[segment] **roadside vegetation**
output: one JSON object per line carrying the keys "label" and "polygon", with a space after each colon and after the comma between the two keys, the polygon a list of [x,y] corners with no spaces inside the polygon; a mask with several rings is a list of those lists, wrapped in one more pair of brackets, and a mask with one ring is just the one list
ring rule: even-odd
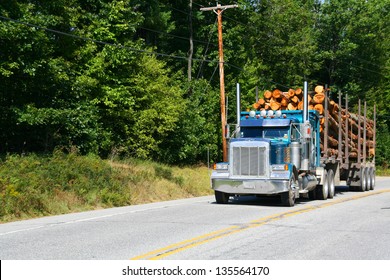
{"label": "roadside vegetation", "polygon": [[211,194],[207,166],[176,167],[140,160],[103,160],[94,155],[82,156],[75,152],[65,153],[61,151],[55,151],[52,155],[44,156],[33,154],[25,156],[11,155],[4,158],[0,163],[0,222],[6,222],[23,219],[103,208],[138,204],[198,196]]}
{"label": "roadside vegetation", "polygon": [[380,168],[379,166],[376,170],[376,175],[379,176],[390,176],[390,169],[384,169],[384,168],[380,166]]}

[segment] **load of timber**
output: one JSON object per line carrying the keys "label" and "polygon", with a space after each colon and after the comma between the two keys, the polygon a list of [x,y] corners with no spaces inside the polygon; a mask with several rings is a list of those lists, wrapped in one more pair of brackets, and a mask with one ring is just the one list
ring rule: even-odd
{"label": "load of timber", "polygon": [[[374,144],[374,122],[368,119],[364,123],[364,117],[350,112],[343,108],[340,108],[338,104],[326,97],[325,88],[319,85],[315,87],[314,91],[309,92],[308,99],[309,105],[309,110],[317,110],[321,116],[320,121],[321,145],[321,150],[324,155],[339,157],[339,152],[338,148],[339,140],[339,127],[341,127],[342,136],[341,155],[344,158],[345,145],[348,145],[349,154],[349,158],[353,159],[357,159],[359,150],[358,143],[359,133],[360,131],[361,155],[363,152],[363,132],[365,129],[366,137],[366,157],[368,158],[375,155]],[[272,91],[266,90],[261,98],[257,102],[253,104],[253,108],[257,110],[303,110],[303,91],[300,87],[296,89],[290,89],[286,92],[276,89]],[[323,150],[325,119],[325,102],[327,102],[328,112],[328,147],[327,152]],[[345,126],[346,120],[348,120],[348,144],[345,140],[346,127]],[[341,119],[339,122],[339,110],[341,113]]]}

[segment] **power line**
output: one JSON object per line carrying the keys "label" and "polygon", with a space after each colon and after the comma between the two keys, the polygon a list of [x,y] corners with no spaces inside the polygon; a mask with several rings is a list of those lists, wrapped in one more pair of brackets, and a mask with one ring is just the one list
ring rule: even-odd
{"label": "power line", "polygon": [[[137,28],[149,31],[156,33],[167,35],[173,37],[184,40],[189,41],[190,39],[185,37],[176,35],[169,33],[164,32],[152,29],[144,27],[139,27]],[[204,44],[209,44],[211,43],[209,42],[203,41],[195,39],[192,40],[195,42],[196,42]],[[212,43],[211,44],[216,46],[216,44]]]}
{"label": "power line", "polygon": [[[110,46],[118,48],[125,49],[136,52],[144,53],[158,56],[184,60],[188,60],[188,58],[183,56],[174,55],[157,52],[147,50],[143,49],[138,49],[126,46],[120,44],[116,44],[85,37],[80,36],[60,31],[54,29],[48,28],[25,22],[2,16],[0,16],[0,19],[6,20],[15,23],[38,29],[57,34],[85,41],[89,41],[98,44]],[[219,61],[207,59],[206,60],[205,56],[202,58],[193,58],[194,61],[201,61],[202,63],[207,62],[212,63],[216,63],[218,68]],[[242,70],[244,69],[229,63],[224,63],[237,69]],[[214,72],[213,77],[215,73],[215,70]]]}
{"label": "power line", "polygon": [[[225,15],[224,14],[224,18],[228,19],[237,23],[246,28],[249,28],[257,32],[259,30],[253,26],[249,25],[237,20],[232,18]],[[370,64],[374,66],[380,67],[382,66],[372,62],[371,62],[362,58],[361,57],[351,53],[348,55],[355,57],[355,58],[364,62]],[[382,73],[363,66],[360,66],[355,64],[355,66],[367,71],[378,74],[383,76],[383,74]],[[271,34],[268,34],[269,37],[278,38],[278,37]],[[198,5],[199,7],[203,7],[203,5],[199,4],[194,2],[194,4]],[[348,64],[347,63],[347,62],[339,61],[342,63]]]}
{"label": "power line", "polygon": [[[177,11],[190,17],[194,19],[197,19],[197,17],[194,17],[196,16],[190,14],[190,13],[184,11],[173,7],[170,7],[171,9]],[[198,3],[197,5],[199,5]],[[194,2],[193,3],[194,5]],[[211,21],[210,22],[211,24]]]}
{"label": "power line", "polygon": [[[211,41],[212,35],[213,30],[217,22],[217,20],[216,18],[213,26],[210,30],[209,35],[208,43],[205,50],[203,57],[204,58],[206,58],[206,55]],[[198,71],[197,78],[199,78],[202,68],[203,68],[204,60],[202,60],[200,64],[199,70]],[[215,45],[214,43],[213,45]]]}
{"label": "power line", "polygon": [[[85,41],[89,41],[98,44],[110,46],[137,52],[164,57],[168,57],[176,59],[188,60],[187,57],[169,54],[142,49],[138,49],[120,44],[111,43],[90,38],[80,36],[60,31],[54,29],[48,28],[25,22],[2,16],[0,16],[0,20],[1,19],[9,21],[42,30],[66,36]],[[204,61],[214,63],[219,63],[215,60],[209,60],[202,58],[193,58],[194,61]]]}
{"label": "power line", "polygon": [[[47,32],[50,32],[70,37],[81,40],[93,42],[97,44],[105,45],[129,50],[136,52],[144,53],[157,56],[166,57],[183,60],[188,60],[188,58],[183,56],[162,53],[160,52],[156,52],[143,49],[138,49],[127,46],[102,41],[84,37],[56,30],[49,28],[42,27],[37,25],[25,22],[2,16],[0,16],[0,20],[1,19],[9,21],[27,26],[32,27],[43,30]],[[216,60],[206,59],[206,56],[204,54],[203,58],[193,58],[194,61],[200,61],[202,66],[203,62],[215,63],[220,63]],[[241,72],[250,73],[240,67],[230,63],[224,61],[224,64],[231,67],[241,71]],[[290,87],[276,82],[270,79],[266,79],[266,81],[276,85],[281,86],[288,89]],[[370,82],[361,78],[343,73],[343,75],[348,76],[352,78],[356,78],[368,82]],[[367,68],[363,68],[369,71],[379,74],[382,74]],[[371,64],[378,66],[372,62]],[[208,45],[209,44],[211,36],[209,39]],[[254,28],[250,26],[246,27]],[[367,60],[361,59],[363,61]],[[341,63],[346,63],[345,61]]]}
{"label": "power line", "polygon": [[[380,72],[373,70],[364,66],[361,66],[357,64],[352,60],[347,61],[343,61],[341,57],[340,59],[335,60],[331,60],[336,63],[341,63],[345,65],[347,65],[365,70],[369,72],[371,72],[379,75],[384,76],[384,74]],[[360,59],[358,56],[351,54],[348,55],[360,60],[365,61],[364,59]],[[382,67],[382,66],[377,64],[371,63],[373,66]]]}
{"label": "power line", "polygon": [[382,66],[375,63],[368,61],[354,54],[351,53],[348,55],[353,56],[359,60],[363,61],[368,64],[370,64],[374,66],[380,67]]}
{"label": "power line", "polygon": [[[225,15],[223,17],[227,19],[231,19],[230,20],[240,24],[242,25],[246,25],[245,24],[241,22],[229,17]],[[202,8],[206,7],[205,6],[195,2],[192,3]],[[219,3],[223,5],[224,4],[220,2],[222,1],[218,1]]]}
{"label": "power line", "polygon": [[[9,21],[42,30],[70,37],[81,40],[93,42],[97,44],[106,45],[123,49],[127,49],[132,51],[144,53],[154,55],[173,58],[177,59],[188,60],[188,58],[183,56],[174,55],[151,51],[143,49],[138,49],[118,44],[111,43],[90,38],[80,36],[49,28],[43,27],[38,25],[20,21],[8,17],[0,16],[0,20],[1,19]],[[197,61],[215,63],[219,63],[219,61],[207,59],[203,58],[194,58],[193,60]],[[229,65],[236,69],[243,70],[243,69],[239,67],[229,63],[224,62],[227,65]]]}
{"label": "power line", "polygon": [[213,78],[215,74],[217,69],[218,69],[219,65],[216,65],[216,66],[208,83],[209,84],[206,84],[204,91],[203,95],[204,94],[205,94],[208,87],[210,85]]}
{"label": "power line", "polygon": [[380,72],[375,71],[363,66],[359,66],[359,65],[353,63],[353,61],[350,62],[352,62],[352,66],[350,63],[342,61],[338,61],[346,65],[348,65],[359,68],[363,70],[365,70],[369,72],[374,73],[379,75],[384,76],[384,74]]}

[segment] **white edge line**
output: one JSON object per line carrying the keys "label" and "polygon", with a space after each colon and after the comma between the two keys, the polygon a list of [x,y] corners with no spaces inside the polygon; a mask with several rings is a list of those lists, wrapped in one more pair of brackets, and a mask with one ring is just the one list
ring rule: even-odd
{"label": "white edge line", "polygon": [[[187,203],[184,202],[183,203],[179,203],[175,204],[160,206],[151,208],[135,210],[107,215],[99,216],[90,218],[86,218],[64,222],[60,222],[46,225],[17,230],[1,233],[0,232],[0,236],[3,236],[15,233],[30,231],[47,227],[53,227],[65,225],[69,224],[73,224],[77,223],[84,222],[106,218],[110,218],[112,217],[121,215],[134,213],[147,211],[176,206],[179,206]],[[198,201],[194,202],[197,203]]]}

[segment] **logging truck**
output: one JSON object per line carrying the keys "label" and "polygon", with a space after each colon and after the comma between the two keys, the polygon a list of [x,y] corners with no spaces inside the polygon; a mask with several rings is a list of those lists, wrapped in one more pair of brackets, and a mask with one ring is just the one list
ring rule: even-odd
{"label": "logging truck", "polygon": [[256,103],[254,110],[241,112],[239,86],[237,90],[237,125],[232,137],[227,137],[229,141],[227,147],[228,161],[215,164],[211,177],[211,186],[215,193],[216,202],[220,204],[228,203],[232,196],[254,195],[259,196],[280,196],[282,204],[286,206],[294,206],[296,199],[303,197],[322,200],[331,199],[335,196],[335,186],[344,185],[355,191],[366,191],[373,190],[375,186],[375,106],[373,121],[367,119],[367,106],[364,102],[364,116],[361,115],[361,105],[359,100],[359,114],[353,114],[348,111],[348,96],[345,97],[345,107],[342,109],[340,93],[338,104],[328,99],[328,89],[316,87],[316,92],[309,94],[307,81],[305,82],[303,91],[299,89],[285,93],[278,91],[263,93],[266,101],[274,100],[278,105],[276,111],[274,106],[265,107],[267,102],[260,100]]}

